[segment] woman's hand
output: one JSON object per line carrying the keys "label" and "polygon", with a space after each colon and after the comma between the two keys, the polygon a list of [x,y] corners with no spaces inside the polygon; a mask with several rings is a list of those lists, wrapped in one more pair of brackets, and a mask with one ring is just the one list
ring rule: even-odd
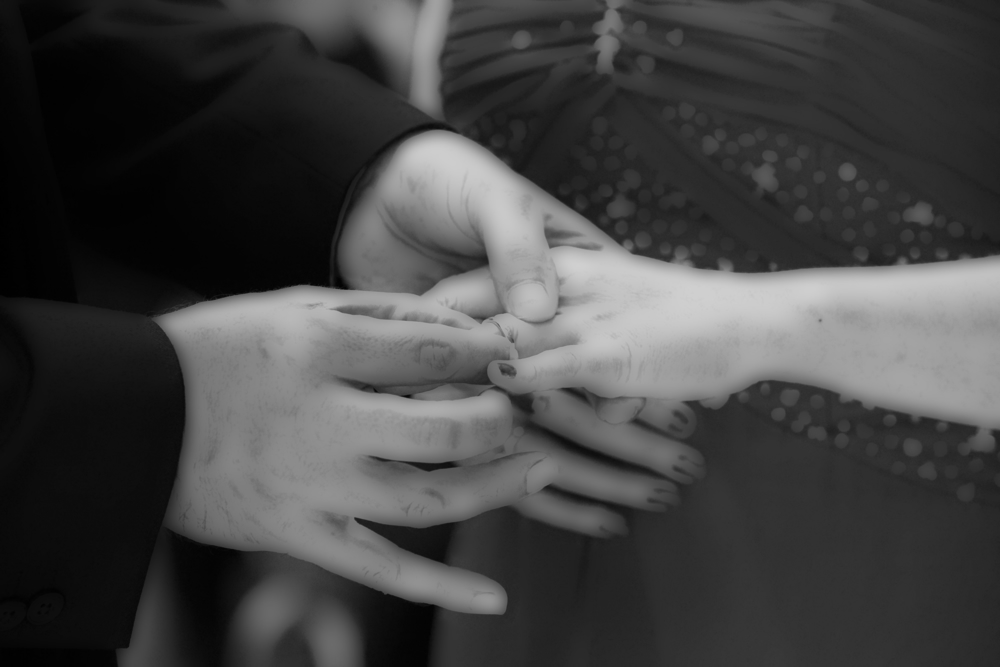
{"label": "woman's hand", "polygon": [[[698,451],[664,434],[669,432],[683,438],[690,433],[686,405],[652,401],[640,412],[636,422],[613,426],[600,419],[586,399],[570,392],[557,390],[537,393],[515,401],[514,431],[503,445],[490,452],[459,462],[460,465],[474,465],[516,452],[544,452],[559,464],[559,472],[551,487],[518,502],[513,507],[523,515],[559,528],[594,537],[607,537],[627,534],[626,522],[617,506],[649,511],[664,511],[680,502],[679,486],[692,483],[704,475],[704,459]],[[451,400],[480,394],[489,388],[475,385],[448,385],[413,397],[424,400]]]}
{"label": "woman's hand", "polygon": [[[583,387],[600,396],[639,395],[692,400],[728,395],[760,380],[778,380],[822,387],[893,410],[991,428],[1000,428],[1000,294],[995,287],[1000,271],[1000,259],[995,257],[905,266],[816,269],[759,274],[739,274],[691,269],[640,257],[558,248],[552,254],[561,286],[557,316],[543,324],[529,324],[505,314],[492,319],[516,345],[521,359],[490,363],[489,379],[512,394],[562,387]],[[426,295],[464,311],[496,307],[482,274],[472,272],[443,281]]]}
{"label": "woman's hand", "polygon": [[[770,328],[761,324],[768,320],[765,303],[746,276],[681,267],[638,256],[592,252],[571,248],[552,249],[560,286],[559,307],[553,320],[533,325],[504,314],[492,318],[517,348],[520,359],[491,362],[488,376],[496,385],[515,394],[567,387],[581,387],[601,397],[642,396],[690,400],[709,398],[738,391],[757,380],[763,364],[764,343]],[[440,282],[425,295],[463,311],[483,311],[497,306],[486,276],[475,271]]]}
{"label": "woman's hand", "polygon": [[503,613],[506,601],[503,589],[489,579],[406,553],[360,524],[354,518],[417,527],[461,520],[524,498],[552,480],[557,466],[541,454],[518,454],[480,465],[427,472],[403,462],[444,462],[467,458],[494,449],[510,436],[513,416],[508,398],[496,389],[472,398],[428,404],[381,392],[411,393],[446,382],[484,382],[487,362],[510,357],[510,342],[472,329],[477,322],[417,296],[296,288],[206,302],[156,318],[177,350],[183,374],[187,405],[186,426],[177,479],[165,519],[165,526],[196,541],[237,549],[287,553],[388,593],[469,613]]}

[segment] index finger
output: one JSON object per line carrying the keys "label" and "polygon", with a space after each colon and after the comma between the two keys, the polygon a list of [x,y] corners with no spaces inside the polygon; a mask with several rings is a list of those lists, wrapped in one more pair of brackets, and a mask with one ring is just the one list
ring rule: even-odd
{"label": "index finger", "polygon": [[478,324],[472,317],[443,305],[434,299],[415,295],[399,293],[349,290],[338,293],[337,303],[327,306],[329,310],[354,315],[358,315],[386,320],[414,321],[439,324],[464,329],[474,329]]}
{"label": "index finger", "polygon": [[471,331],[442,325],[411,321],[407,322],[356,317],[349,317],[337,331],[342,347],[347,353],[342,355],[337,368],[337,376],[378,388],[435,385],[455,382],[477,384],[489,384],[486,369],[490,361],[510,359],[513,346],[509,341],[480,330]]}

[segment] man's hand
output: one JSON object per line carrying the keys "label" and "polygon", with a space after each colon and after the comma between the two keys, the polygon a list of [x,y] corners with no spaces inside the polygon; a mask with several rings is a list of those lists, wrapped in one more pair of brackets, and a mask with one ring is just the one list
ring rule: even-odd
{"label": "man's hand", "polygon": [[511,435],[512,411],[507,397],[495,390],[469,399],[429,404],[378,391],[406,393],[448,382],[485,382],[485,368],[490,361],[509,358],[510,342],[472,329],[477,322],[416,296],[294,288],[207,302],[156,318],[177,349],[184,377],[187,404],[186,427],[177,480],[165,520],[166,527],[199,542],[245,550],[266,550],[290,554],[388,593],[466,613],[503,613],[506,601],[503,589],[489,579],[408,554],[357,523],[354,517],[390,524],[420,526],[457,521],[518,500],[550,483],[557,471],[555,463],[538,454],[519,454],[476,466],[426,472],[402,462],[443,462],[468,458],[497,447]]}
{"label": "man's hand", "polygon": [[[625,250],[590,222],[512,170],[480,145],[450,132],[430,131],[411,137],[381,157],[363,178],[344,222],[335,264],[347,285],[356,289],[417,293],[433,289],[434,298],[444,305],[479,319],[506,312],[529,322],[542,322],[554,316],[559,294],[549,248],[565,246],[629,256]],[[435,288],[441,280],[479,267],[494,286],[486,303]],[[600,418],[615,424],[633,416],[642,407],[643,399],[631,398],[612,401],[588,395]]]}
{"label": "man's hand", "polygon": [[[502,310],[530,322],[546,321],[555,313],[558,296],[557,279],[548,248],[569,245],[588,249],[625,253],[613,240],[573,211],[512,170],[483,147],[454,133],[430,130],[404,140],[369,169],[346,216],[337,251],[337,269],[351,288],[380,291],[422,293],[443,279],[487,264]],[[495,313],[466,313],[480,318]]]}

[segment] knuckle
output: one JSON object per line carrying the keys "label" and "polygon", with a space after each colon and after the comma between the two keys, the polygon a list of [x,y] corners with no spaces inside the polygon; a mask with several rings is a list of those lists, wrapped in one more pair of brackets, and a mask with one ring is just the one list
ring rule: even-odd
{"label": "knuckle", "polygon": [[622,340],[608,340],[601,343],[594,344],[592,354],[588,363],[588,371],[596,377],[606,378],[618,383],[626,382],[631,378],[632,368],[631,360],[632,353],[627,342]]}
{"label": "knuckle", "polygon": [[442,421],[439,433],[440,444],[452,451],[456,450],[467,440],[465,424],[461,420],[455,419],[446,419]]}
{"label": "knuckle", "polygon": [[575,376],[579,374],[583,367],[583,363],[579,354],[575,351],[565,351],[563,354],[562,367],[555,371],[565,374]]}
{"label": "knuckle", "polygon": [[429,486],[425,486],[414,491],[412,495],[401,508],[403,515],[407,520],[407,524],[416,527],[427,527],[440,523],[439,517],[449,506],[449,500],[438,490]]}
{"label": "knuckle", "polygon": [[401,569],[399,565],[384,559],[379,558],[377,559],[373,558],[366,561],[361,570],[361,575],[364,582],[375,589],[380,590],[398,581],[401,575]]}

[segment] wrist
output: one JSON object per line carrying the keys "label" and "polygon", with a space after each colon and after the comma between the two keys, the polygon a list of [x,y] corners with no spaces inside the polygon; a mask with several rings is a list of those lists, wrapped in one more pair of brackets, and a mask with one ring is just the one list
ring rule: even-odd
{"label": "wrist", "polygon": [[343,267],[350,263],[356,253],[359,238],[364,238],[368,231],[355,229],[366,221],[371,222],[377,220],[377,216],[356,213],[365,199],[369,198],[392,164],[393,159],[404,145],[412,139],[442,134],[457,136],[452,130],[425,127],[403,134],[376,154],[356,175],[349,186],[339,213],[331,243],[330,254],[330,285],[337,288],[359,288],[351,283],[350,271],[344,271]]}
{"label": "wrist", "polygon": [[794,382],[805,382],[814,377],[821,362],[825,346],[822,340],[823,304],[827,302],[828,295],[817,271],[788,271],[768,274],[756,274],[747,278],[752,295],[747,299],[749,324],[745,329],[750,332],[751,375],[754,381],[779,380]]}

